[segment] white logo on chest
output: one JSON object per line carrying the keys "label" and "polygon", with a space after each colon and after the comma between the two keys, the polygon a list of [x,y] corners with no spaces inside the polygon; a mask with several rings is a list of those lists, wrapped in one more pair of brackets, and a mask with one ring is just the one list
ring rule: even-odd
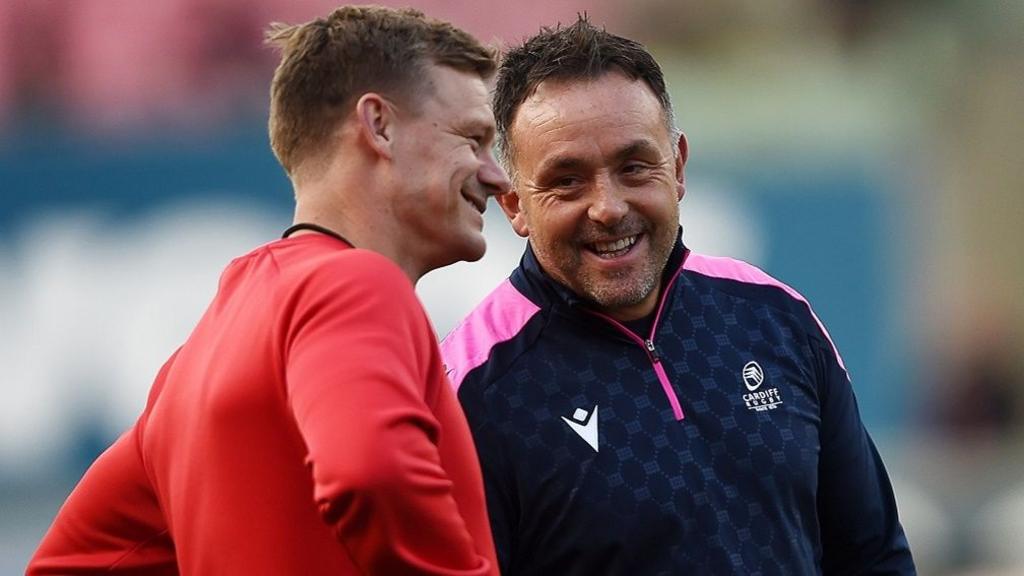
{"label": "white logo on chest", "polygon": [[562,419],[572,430],[592,447],[597,452],[599,451],[598,432],[598,406],[595,405],[592,412],[589,413],[585,410],[581,408],[576,409],[571,419],[563,416]]}
{"label": "white logo on chest", "polygon": [[762,369],[758,363],[754,361],[750,361],[743,367],[742,374],[743,379],[746,386],[749,391],[755,391],[763,382],[764,378],[764,374]]}
{"label": "white logo on chest", "polygon": [[778,388],[769,388],[758,391],[765,379],[765,373],[759,364],[755,361],[750,361],[745,364],[741,372],[741,377],[749,393],[743,395],[743,399],[748,409],[760,412],[774,409],[783,403]]}

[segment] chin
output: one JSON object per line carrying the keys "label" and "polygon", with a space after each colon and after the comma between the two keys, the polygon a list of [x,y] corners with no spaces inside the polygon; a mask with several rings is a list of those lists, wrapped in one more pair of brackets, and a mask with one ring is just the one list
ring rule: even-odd
{"label": "chin", "polygon": [[468,252],[460,259],[468,262],[474,262],[478,261],[485,255],[486,251],[486,245],[482,244],[479,248]]}
{"label": "chin", "polygon": [[590,299],[604,308],[614,309],[635,306],[645,300],[652,291],[653,287],[643,283],[630,286],[615,285],[609,284],[591,286],[585,292]]}
{"label": "chin", "polygon": [[457,247],[453,246],[449,254],[452,256],[452,263],[461,261],[472,262],[480,260],[484,255],[486,251],[486,243],[482,235],[474,239],[468,239]]}

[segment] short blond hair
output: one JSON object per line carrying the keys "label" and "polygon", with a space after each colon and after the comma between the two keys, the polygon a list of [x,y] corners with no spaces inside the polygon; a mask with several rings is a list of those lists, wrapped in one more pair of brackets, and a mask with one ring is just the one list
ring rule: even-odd
{"label": "short blond hair", "polygon": [[290,176],[306,160],[324,150],[332,133],[358,98],[368,92],[378,92],[388,97],[409,101],[418,88],[424,88],[423,76],[427,65],[435,64],[477,74],[486,79],[493,75],[497,65],[495,51],[484,46],[471,35],[447,22],[426,17],[423,13],[412,9],[392,9],[375,6],[348,6],[335,9],[328,17],[297,25],[272,24],[266,34],[266,42],[281,51],[281,61],[275,72],[271,86],[269,125],[270,143],[276,157]]}

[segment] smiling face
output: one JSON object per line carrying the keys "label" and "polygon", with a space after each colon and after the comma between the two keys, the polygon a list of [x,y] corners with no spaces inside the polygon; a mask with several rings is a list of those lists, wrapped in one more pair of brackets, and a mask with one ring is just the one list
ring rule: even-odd
{"label": "smiling face", "polygon": [[402,192],[396,196],[393,207],[395,216],[401,224],[406,254],[411,255],[421,264],[424,272],[462,260],[475,261],[483,256],[486,246],[482,232],[483,215],[488,197],[505,192],[510,188],[507,176],[495,159],[492,148],[495,131],[487,87],[478,75],[432,64],[426,67],[428,89],[418,96],[416,110],[402,116],[396,127],[395,165],[397,170],[396,181]]}
{"label": "smiling face", "polygon": [[662,272],[675,241],[678,228],[678,202],[684,193],[683,168],[686,157],[685,138],[673,143],[660,102],[643,82],[612,71],[594,79],[542,82],[518,109],[508,132],[515,171],[514,191],[499,198],[517,233],[528,238],[541,266],[549,275],[618,320],[632,320],[649,314],[655,306]]}

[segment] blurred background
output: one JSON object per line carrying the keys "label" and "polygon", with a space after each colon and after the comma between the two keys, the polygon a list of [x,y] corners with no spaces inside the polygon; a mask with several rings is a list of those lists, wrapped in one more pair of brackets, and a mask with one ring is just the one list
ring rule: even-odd
{"label": "blurred background", "polygon": [[[594,22],[646,44],[664,67],[680,126],[688,136],[691,153],[681,214],[687,244],[696,251],[747,259],[803,292],[827,324],[851,371],[861,410],[893,477],[901,512],[922,575],[1024,574],[1024,236],[1024,3],[1019,0],[696,0],[613,2],[435,0],[403,3],[454,22],[485,40],[507,45],[586,10]],[[335,2],[276,0],[105,0],[99,1],[1,0],[0,16],[0,574],[19,574],[67,493],[96,455],[139,415],[154,373],[202,314],[226,261],[278,236],[291,220],[291,188],[269,150],[265,130],[268,87],[277,56],[261,44],[261,32],[270,21],[300,22],[325,14]],[[516,265],[523,246],[493,203],[487,213],[488,254],[482,263],[457,265],[428,275],[417,288],[442,336]]]}

